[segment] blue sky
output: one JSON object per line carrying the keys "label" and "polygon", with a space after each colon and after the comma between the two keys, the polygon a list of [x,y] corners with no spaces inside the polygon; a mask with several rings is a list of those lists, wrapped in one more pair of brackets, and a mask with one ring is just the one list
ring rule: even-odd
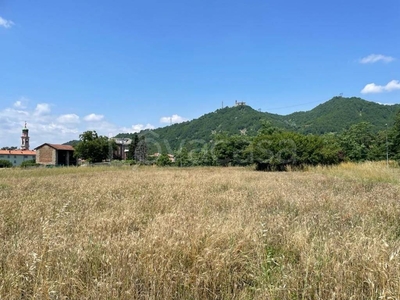
{"label": "blue sky", "polygon": [[76,138],[85,130],[94,130],[108,136],[123,132],[129,132],[168,125],[171,119],[175,122],[192,119],[220,108],[222,104],[232,106],[235,100],[244,101],[255,109],[281,114],[310,109],[341,93],[347,97],[354,96],[386,104],[400,103],[400,0],[308,1],[208,0],[136,1],[132,0],[108,1],[23,1],[0,0],[0,146],[19,146],[19,135],[24,121],[28,122],[31,138],[31,148],[45,142],[60,143]]}

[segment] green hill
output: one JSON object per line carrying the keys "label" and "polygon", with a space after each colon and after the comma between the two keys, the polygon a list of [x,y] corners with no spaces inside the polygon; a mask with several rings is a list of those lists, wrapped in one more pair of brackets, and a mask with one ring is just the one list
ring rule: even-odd
{"label": "green hill", "polygon": [[[169,145],[170,149],[166,150],[174,150],[179,149],[182,143],[186,144],[189,143],[188,147],[191,148],[190,145],[209,142],[215,134],[225,133],[229,135],[240,134],[242,133],[251,136],[255,135],[261,126],[262,120],[268,120],[275,126],[280,127],[289,128],[282,119],[282,116],[278,115],[260,112],[251,108],[250,106],[239,106],[235,107],[226,107],[204,115],[197,119],[152,130],[144,130],[138,134],[145,135],[153,144],[157,143],[161,145],[165,151],[164,145]],[[115,137],[132,137],[132,134],[121,133]]]}
{"label": "green hill", "polygon": [[[281,115],[262,112],[255,110],[249,106],[226,107],[204,115],[194,120],[165,127],[152,130],[145,130],[138,134],[148,136],[148,140],[153,143],[152,148],[162,147],[162,150],[172,151],[180,148],[182,144],[189,146],[196,143],[198,144],[207,143],[213,139],[213,135],[221,133],[225,133],[229,135],[238,134],[245,134],[251,136],[255,135],[260,128],[263,120],[271,122],[274,126],[303,133],[307,133],[322,134],[332,132],[340,132],[354,124],[361,122],[367,122],[371,123],[375,131],[384,130],[387,124],[392,126],[396,112],[400,109],[400,105],[384,105],[354,97],[352,98],[335,97],[330,100],[320,105],[309,111],[303,112],[297,112],[287,115]],[[120,133],[115,137],[131,137],[133,134]]]}
{"label": "green hill", "polygon": [[384,105],[364,100],[360,98],[352,98],[334,97],[334,98],[322,104],[307,112],[296,112],[283,117],[286,123],[291,125],[291,127],[297,131],[304,133],[309,133],[322,134],[330,132],[339,132],[350,127],[351,125],[362,122],[367,122],[371,123],[376,131],[385,129],[387,123],[390,127],[393,123],[395,114],[400,108],[400,104],[392,105]]}

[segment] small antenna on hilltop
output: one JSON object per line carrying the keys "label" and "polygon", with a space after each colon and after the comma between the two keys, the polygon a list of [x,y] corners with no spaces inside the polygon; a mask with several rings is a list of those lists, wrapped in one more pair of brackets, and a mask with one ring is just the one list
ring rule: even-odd
{"label": "small antenna on hilltop", "polygon": [[222,110],[224,108],[224,104],[222,100]]}

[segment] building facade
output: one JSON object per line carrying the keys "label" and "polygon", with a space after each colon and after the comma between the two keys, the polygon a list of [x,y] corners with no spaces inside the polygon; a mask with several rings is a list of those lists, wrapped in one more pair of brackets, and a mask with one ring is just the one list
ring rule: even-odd
{"label": "building facade", "polygon": [[246,102],[242,102],[235,100],[235,104],[236,108],[238,106],[245,106],[246,104]]}
{"label": "building facade", "polygon": [[113,154],[114,158],[122,159],[123,160],[127,159],[128,154],[130,145],[131,145],[132,141],[130,138],[112,138],[112,140],[114,140],[117,146],[117,150],[115,150]]}
{"label": "building facade", "polygon": [[19,166],[25,161],[31,160],[35,160],[36,158],[36,153],[35,151],[25,150],[0,150],[0,160],[5,160],[10,161],[13,165],[14,166]]}
{"label": "building facade", "polygon": [[76,165],[77,162],[74,156],[74,148],[70,145],[65,145],[53,144],[45,143],[35,148],[36,152],[36,163],[39,164],[44,165],[65,166]]}

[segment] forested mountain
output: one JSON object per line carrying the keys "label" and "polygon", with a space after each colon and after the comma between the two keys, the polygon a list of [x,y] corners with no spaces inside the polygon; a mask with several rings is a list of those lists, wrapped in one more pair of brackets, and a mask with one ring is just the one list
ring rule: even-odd
{"label": "forested mountain", "polygon": [[76,146],[79,142],[79,140],[72,140],[70,141],[69,141],[65,143],[63,143],[63,145],[67,145]]}
{"label": "forested mountain", "polygon": [[360,98],[354,98],[335,97],[330,100],[322,104],[307,112],[296,112],[286,116],[281,116],[286,123],[291,125],[294,130],[304,133],[309,133],[322,134],[330,132],[340,132],[344,129],[348,129],[352,125],[362,122],[367,122],[371,124],[374,131],[384,130],[387,124],[389,126],[393,125],[395,114],[400,108],[400,104],[392,105],[384,105],[364,100]]}
{"label": "forested mountain", "polygon": [[[256,135],[263,121],[267,121],[276,127],[301,133],[308,133],[321,134],[333,132],[341,132],[353,125],[362,122],[369,122],[373,131],[377,132],[386,128],[387,123],[389,127],[393,125],[396,112],[400,109],[400,105],[384,105],[357,98],[334,97],[330,100],[320,105],[309,111],[303,112],[297,112],[287,115],[281,115],[262,112],[255,110],[249,106],[226,107],[204,115],[197,119],[190,121],[161,128],[155,129],[151,131],[147,130],[141,132],[138,134],[148,136],[150,140],[162,146],[163,150],[178,150],[183,144],[190,148],[190,143],[207,143],[212,140],[214,135],[223,134],[232,135],[236,135],[244,134],[250,136]],[[116,137],[132,137],[132,134],[120,133]]]}
{"label": "forested mountain", "polygon": [[[252,136],[256,135],[261,126],[263,120],[268,120],[276,127],[289,129],[289,126],[282,120],[282,116],[278,115],[260,112],[248,106],[239,106],[235,107],[226,107],[204,115],[197,119],[152,130],[145,130],[139,133],[139,135],[146,135],[147,140],[156,141],[164,148],[161,150],[178,150],[183,143],[190,148],[190,144],[186,145],[188,143],[205,143],[213,139],[213,136],[223,133],[228,135],[241,134]],[[115,137],[128,137],[132,138],[133,134],[120,133]],[[170,149],[165,149],[164,145],[169,145]]]}

